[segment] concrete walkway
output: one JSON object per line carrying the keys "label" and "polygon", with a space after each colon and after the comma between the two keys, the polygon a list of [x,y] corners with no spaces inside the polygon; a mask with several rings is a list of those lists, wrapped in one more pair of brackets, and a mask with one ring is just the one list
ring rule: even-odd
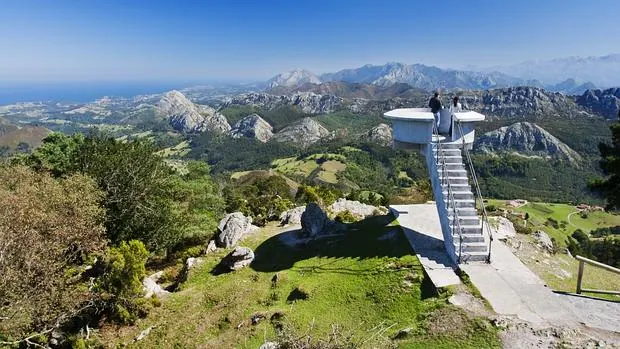
{"label": "concrete walkway", "polygon": [[443,287],[462,283],[454,271],[454,266],[447,254],[444,247],[443,238],[436,206],[435,204],[421,204],[419,205],[393,205],[390,207],[404,231],[406,236],[430,279],[436,287]]}
{"label": "concrete walkway", "polygon": [[[503,242],[496,239],[492,244],[491,264],[480,262],[459,265],[461,269],[468,275],[471,281],[490,304],[496,313],[503,315],[513,315],[539,328],[565,326],[576,328],[582,324],[594,328],[620,332],[620,303],[554,293],[544,282],[518,259]],[[458,276],[454,273],[452,264],[444,249],[438,214],[434,204],[424,204],[420,205],[395,205],[391,207],[413,248],[430,278],[437,287],[443,287],[460,283]]]}

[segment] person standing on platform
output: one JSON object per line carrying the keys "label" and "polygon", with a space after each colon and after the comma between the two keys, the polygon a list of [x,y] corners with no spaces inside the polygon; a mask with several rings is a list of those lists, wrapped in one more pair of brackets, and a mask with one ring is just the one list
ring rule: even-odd
{"label": "person standing on platform", "polygon": [[429,103],[429,107],[434,116],[437,127],[437,129],[439,129],[440,121],[440,111],[441,113],[442,106],[441,102],[439,98],[439,92],[435,92],[433,97],[430,99]]}

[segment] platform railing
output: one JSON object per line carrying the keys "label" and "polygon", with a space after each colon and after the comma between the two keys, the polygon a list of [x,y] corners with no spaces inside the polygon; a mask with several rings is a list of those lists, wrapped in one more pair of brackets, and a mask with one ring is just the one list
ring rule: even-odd
{"label": "platform railing", "polygon": [[473,162],[468,148],[465,141],[465,136],[460,121],[457,121],[456,124],[459,130],[460,136],[462,140],[463,146],[463,150],[462,150],[465,155],[466,161],[468,165],[472,179],[473,184],[475,193],[475,201],[478,200],[480,204],[480,206],[482,213],[481,228],[484,235],[485,227],[486,227],[488,238],[489,236],[488,248],[487,263],[491,263],[491,250],[493,238],[493,234],[490,226],[483,197],[482,198],[480,187]]}
{"label": "platform railing", "polygon": [[[436,143],[437,155],[437,160],[435,163],[436,167],[441,166],[442,170],[442,174],[440,178],[440,186],[439,190],[441,193],[443,200],[443,189],[442,184],[446,184],[448,195],[448,200],[452,209],[453,217],[450,234],[453,240],[454,236],[455,228],[458,233],[459,241],[459,248],[457,258],[457,263],[462,263],[462,243],[463,241],[462,230],[454,196],[449,179],[447,175],[447,171],[446,162],[442,150],[442,142],[441,142],[436,121],[433,124],[433,128],[434,142]],[[431,150],[431,156],[432,154],[432,148]],[[446,207],[446,212],[448,208]]]}

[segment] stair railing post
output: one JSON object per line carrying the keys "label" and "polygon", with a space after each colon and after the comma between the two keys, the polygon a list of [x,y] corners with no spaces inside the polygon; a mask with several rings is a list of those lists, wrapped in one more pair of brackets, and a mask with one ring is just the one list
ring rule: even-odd
{"label": "stair railing post", "polygon": [[579,263],[578,275],[576,292],[577,294],[581,294],[582,292],[582,279],[584,271],[584,261],[580,260]]}

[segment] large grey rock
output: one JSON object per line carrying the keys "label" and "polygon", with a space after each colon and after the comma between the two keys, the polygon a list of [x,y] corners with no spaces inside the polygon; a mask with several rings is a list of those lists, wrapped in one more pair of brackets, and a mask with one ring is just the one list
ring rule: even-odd
{"label": "large grey rock", "polygon": [[349,200],[341,198],[328,207],[328,210],[335,214],[337,214],[341,212],[348,211],[354,216],[361,219],[370,216],[372,216],[377,213],[384,214],[388,212],[387,208],[383,207],[378,207],[366,204],[356,201]]}
{"label": "large grey rock", "polygon": [[321,140],[330,137],[331,133],[323,126],[313,119],[308,117],[286,127],[274,135],[274,139],[280,142],[289,142],[298,144],[302,146],[308,146]]}
{"label": "large grey rock", "polygon": [[536,240],[538,245],[542,248],[549,252],[553,252],[553,243],[551,239],[548,234],[542,231],[538,231],[534,233],[534,237]]}
{"label": "large grey rock", "polygon": [[143,289],[145,298],[149,298],[155,295],[160,298],[165,296],[170,293],[164,289],[157,283],[163,275],[164,271],[159,271],[147,277],[143,281]]}
{"label": "large grey rock", "polygon": [[498,152],[511,152],[515,151],[524,155],[531,156],[539,156],[565,160],[575,163],[581,160],[581,156],[564,143],[539,126],[529,122],[519,122],[484,134],[475,141],[474,146],[476,150],[489,153]]}
{"label": "large grey rock", "polygon": [[382,123],[371,129],[366,135],[366,138],[371,141],[381,145],[388,146],[392,144],[393,139],[392,132],[392,128],[386,124]]}
{"label": "large grey rock", "polygon": [[238,270],[249,265],[253,261],[255,256],[253,251],[249,248],[245,247],[236,247],[233,251],[226,256],[222,261],[222,265],[228,269],[232,271]]}
{"label": "large grey rock", "polygon": [[491,228],[494,238],[501,240],[505,240],[516,235],[516,229],[511,221],[504,217],[495,217],[490,219],[494,219],[490,223]]}
{"label": "large grey rock", "polygon": [[294,224],[300,224],[301,222],[301,217],[303,213],[306,209],[306,206],[301,206],[282,212],[280,216],[280,221],[281,225]]}
{"label": "large grey rock", "polygon": [[306,208],[301,217],[302,234],[306,237],[314,237],[318,235],[328,233],[334,226],[334,222],[330,220],[327,214],[318,204],[314,203],[309,203]]}
{"label": "large grey rock", "polygon": [[179,91],[173,90],[164,94],[156,106],[156,113],[161,116],[167,118],[171,126],[176,130],[184,132],[197,132],[210,131],[220,133],[224,133],[230,131],[230,126],[224,116],[216,112],[213,108],[206,106],[200,106],[195,104],[188,99]]}
{"label": "large grey rock", "polygon": [[238,121],[233,127],[229,133],[230,136],[234,138],[242,138],[240,137],[254,138],[264,143],[270,140],[273,135],[273,127],[266,121],[257,114],[251,114]]}
{"label": "large grey rock", "polygon": [[245,234],[253,232],[256,228],[252,224],[252,217],[246,217],[240,212],[235,212],[225,216],[218,224],[218,234],[215,240],[218,247],[227,248],[234,247],[237,243]]}

